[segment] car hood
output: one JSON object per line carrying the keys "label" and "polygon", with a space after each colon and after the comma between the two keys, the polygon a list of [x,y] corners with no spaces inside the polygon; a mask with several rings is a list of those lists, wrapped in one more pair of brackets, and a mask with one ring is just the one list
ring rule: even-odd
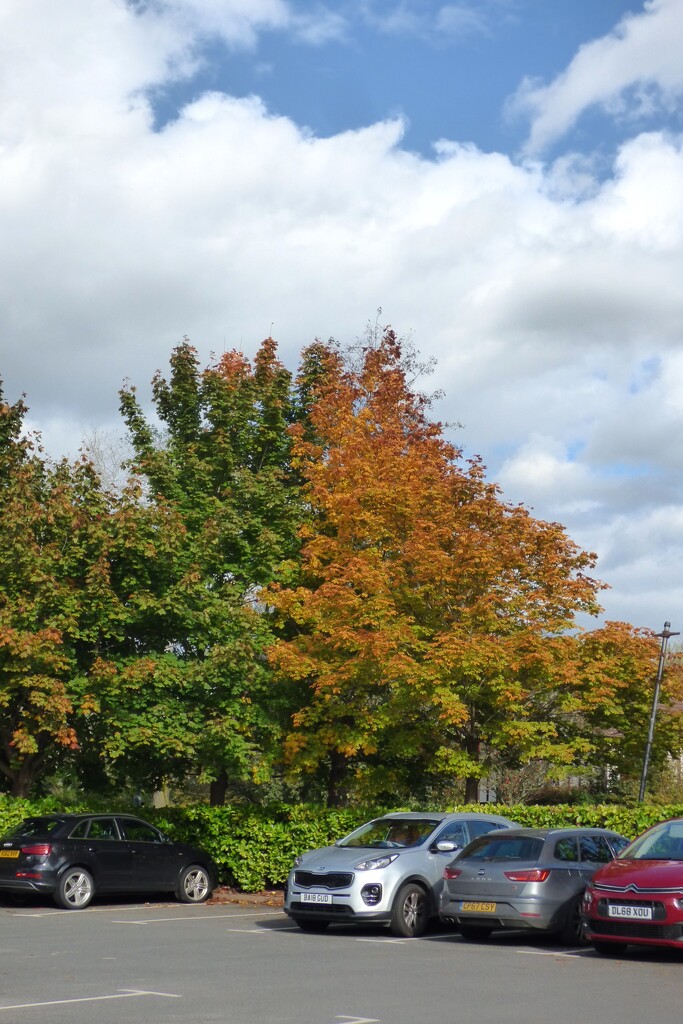
{"label": "car hood", "polygon": [[672,888],[679,887],[683,890],[683,861],[641,860],[617,859],[601,867],[594,876],[592,885],[597,887],[602,883],[610,886],[627,887],[631,885],[640,889]]}
{"label": "car hood", "polygon": [[362,847],[327,847],[305,853],[302,857],[298,867],[316,871],[347,870],[354,868],[356,864],[364,860],[379,858],[383,856],[397,855],[403,857],[416,853],[416,849],[405,850]]}

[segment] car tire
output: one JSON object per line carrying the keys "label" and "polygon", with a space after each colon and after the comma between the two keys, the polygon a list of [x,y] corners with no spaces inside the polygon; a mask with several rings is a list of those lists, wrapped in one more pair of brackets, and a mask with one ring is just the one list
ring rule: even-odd
{"label": "car tire", "polygon": [[92,875],[83,867],[73,867],[67,869],[60,877],[53,897],[56,904],[65,909],[83,909],[89,905],[95,895],[95,888]]}
{"label": "car tire", "polygon": [[206,869],[199,865],[193,864],[185,867],[180,873],[176,889],[177,899],[181,902],[191,904],[198,904],[204,902],[211,894],[212,889],[210,876]]}
{"label": "car tire", "polygon": [[492,932],[492,928],[486,926],[459,924],[459,930],[462,938],[468,941],[484,941],[488,939]]}
{"label": "car tire", "polygon": [[595,951],[602,956],[613,956],[624,951],[627,945],[626,943],[614,943],[609,941],[591,940],[591,943]]}
{"label": "car tire", "polygon": [[570,904],[563,927],[557,932],[557,936],[560,942],[565,945],[586,945],[586,941],[581,915],[581,908],[582,896],[577,896]]}
{"label": "car tire", "polygon": [[399,937],[416,938],[424,934],[427,928],[429,920],[429,910],[427,894],[421,886],[415,883],[406,883],[399,891],[393,903],[390,922],[390,929],[392,934]]}
{"label": "car tire", "polygon": [[312,918],[305,918],[297,917],[293,919],[300,929],[309,932],[322,932],[326,930],[330,922],[326,920],[320,920]]}

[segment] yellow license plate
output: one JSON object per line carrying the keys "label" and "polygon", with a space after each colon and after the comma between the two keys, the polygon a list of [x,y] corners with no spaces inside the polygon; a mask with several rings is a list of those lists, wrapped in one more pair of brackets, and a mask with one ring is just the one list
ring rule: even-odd
{"label": "yellow license plate", "polygon": [[461,903],[460,908],[461,912],[472,912],[495,913],[496,909],[496,902],[480,902],[466,901]]}
{"label": "yellow license plate", "polygon": [[10,858],[14,859],[19,857],[19,850],[0,850],[0,858]]}

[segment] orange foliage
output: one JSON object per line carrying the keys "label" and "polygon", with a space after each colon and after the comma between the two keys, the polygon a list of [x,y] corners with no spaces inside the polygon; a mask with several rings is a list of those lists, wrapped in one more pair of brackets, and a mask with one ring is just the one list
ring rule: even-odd
{"label": "orange foliage", "polygon": [[372,754],[387,747],[458,775],[478,775],[481,744],[496,748],[513,740],[525,753],[567,761],[567,740],[553,722],[584,707],[573,632],[576,614],[598,612],[597,595],[602,585],[588,575],[596,557],[578,548],[559,524],[538,521],[524,507],[507,504],[477,458],[467,460],[444,436],[442,425],[428,420],[428,400],[409,389],[399,341],[389,329],[379,344],[366,348],[360,369],[350,370],[334,347],[327,348],[324,377],[311,412],[312,431],[295,428],[295,458],[312,516],[303,531],[302,573],[290,586],[270,587],[267,599],[290,629],[270,650],[270,660],[286,676],[304,684],[302,705],[287,744],[288,759],[301,770],[315,770],[336,754],[352,760],[358,774],[367,773]]}

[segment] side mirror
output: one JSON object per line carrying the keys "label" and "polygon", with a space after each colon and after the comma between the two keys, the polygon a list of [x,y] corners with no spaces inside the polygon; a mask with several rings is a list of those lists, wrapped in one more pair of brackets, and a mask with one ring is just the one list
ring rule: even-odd
{"label": "side mirror", "polygon": [[436,850],[440,852],[453,852],[460,849],[460,847],[458,843],[452,840],[445,839],[437,842],[436,846]]}

